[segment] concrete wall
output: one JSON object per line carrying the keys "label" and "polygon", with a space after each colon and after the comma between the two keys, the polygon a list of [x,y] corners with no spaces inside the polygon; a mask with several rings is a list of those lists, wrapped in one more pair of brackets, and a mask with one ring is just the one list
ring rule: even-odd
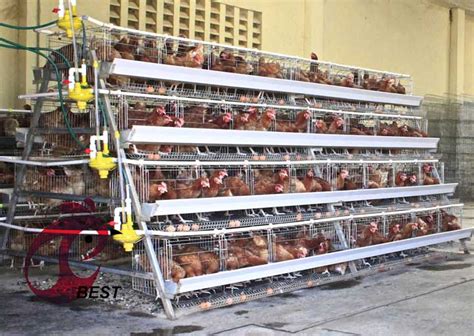
{"label": "concrete wall", "polygon": [[[16,96],[18,90],[17,86],[19,77],[18,76],[19,69],[17,67],[18,56],[20,52],[15,50],[0,48],[0,62],[1,66],[0,77],[0,82],[2,83],[0,93],[0,107],[14,107],[17,101]],[[19,10],[18,2],[15,0],[5,0],[0,2],[0,22],[16,25],[18,24]],[[14,42],[18,42],[18,35],[17,31],[3,28],[0,28],[0,36]]]}
{"label": "concrete wall", "polygon": [[464,86],[466,94],[474,96],[474,14],[466,14],[465,19],[465,46],[464,44],[465,52],[464,60],[465,62],[465,76],[464,80],[465,82]]}

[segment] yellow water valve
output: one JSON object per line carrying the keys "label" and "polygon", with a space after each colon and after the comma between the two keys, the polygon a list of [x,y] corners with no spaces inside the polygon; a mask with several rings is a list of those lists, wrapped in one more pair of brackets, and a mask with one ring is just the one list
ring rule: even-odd
{"label": "yellow water valve", "polygon": [[[90,137],[90,145],[86,152],[90,157],[89,166],[93,169],[97,170],[101,179],[105,179],[108,178],[109,172],[116,169],[116,164],[113,157],[108,156],[109,152],[108,139],[108,133],[105,129],[102,134],[98,136],[94,135]],[[97,142],[100,142],[102,150],[98,151],[97,148]]]}
{"label": "yellow water valve", "polygon": [[[64,0],[58,0],[58,7],[53,9],[53,13],[58,14],[58,19],[57,24],[59,28],[65,31],[68,38],[71,38],[73,35],[73,31],[77,31],[81,29],[82,25],[82,19],[77,16],[77,0],[70,0],[71,7],[71,11],[65,8],[64,4]],[[71,15],[72,17],[72,24],[71,21]]]}
{"label": "yellow water valve", "polygon": [[[120,234],[113,235],[113,239],[122,244],[126,252],[132,252],[134,244],[138,242],[141,238],[141,236],[137,234],[133,227],[131,202],[129,186],[127,186],[127,195],[125,199],[125,206],[114,208],[114,228],[122,233]],[[121,225],[123,216],[126,216],[126,222]]]}
{"label": "yellow water valve", "polygon": [[114,235],[113,238],[116,241],[122,244],[126,252],[131,252],[133,249],[134,244],[138,242],[141,238],[136,232],[133,228],[133,223],[131,219],[132,218],[128,218],[126,223],[123,224],[121,228],[121,234]]}
{"label": "yellow water valve", "polygon": [[69,90],[69,95],[68,93],[69,98],[75,101],[76,101],[78,108],[82,111],[86,109],[87,103],[93,99],[94,97],[93,89],[87,86],[84,87],[82,84],[75,82],[73,88]]}
{"label": "yellow water valve", "polygon": [[102,151],[98,151],[96,154],[95,158],[91,158],[89,162],[89,166],[93,169],[97,170],[101,179],[107,179],[109,174],[109,172],[113,171],[116,167],[116,163],[115,163],[113,158],[112,157],[104,156],[104,154]]}

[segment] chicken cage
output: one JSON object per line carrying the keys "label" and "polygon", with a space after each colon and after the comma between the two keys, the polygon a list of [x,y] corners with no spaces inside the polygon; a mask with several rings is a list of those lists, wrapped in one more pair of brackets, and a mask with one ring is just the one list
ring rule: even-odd
{"label": "chicken cage", "polygon": [[[434,171],[443,171],[434,167],[442,167],[442,163],[430,161],[426,162],[411,161],[398,163],[378,161],[366,161],[362,162],[346,161],[313,161],[276,163],[269,162],[225,163],[221,164],[200,162],[186,165],[171,161],[167,164],[145,165],[141,161],[137,161],[132,172],[141,202],[152,203],[156,201],[191,198],[221,197],[294,193],[316,192],[367,189],[422,185],[428,185],[427,178],[420,177],[422,171],[430,169],[430,176],[435,176]],[[443,178],[431,178],[436,180],[434,184],[442,183]]]}
{"label": "chicken cage", "polygon": [[311,59],[307,59],[218,44],[191,40],[185,38],[168,36],[136,31],[100,23],[87,19],[87,36],[92,41],[90,47],[96,51],[99,59],[103,61],[110,61],[117,58],[170,65],[204,69],[234,73],[253,75],[349,87],[403,94],[411,94],[411,76],[345,66],[332,63],[318,61],[315,54],[311,55]]}
{"label": "chicken cage", "polygon": [[388,116],[359,112],[333,112],[329,110],[289,106],[226,102],[206,99],[195,99],[163,96],[159,95],[152,98],[145,96],[116,95],[111,96],[112,104],[116,112],[119,128],[128,129],[135,125],[222,129],[287,132],[296,133],[317,133],[392,136],[413,136],[426,137],[427,123],[419,117],[399,116]]}
{"label": "chicken cage", "polygon": [[[174,238],[154,238],[153,243],[157,252],[158,261],[165,279],[178,283],[181,279],[232,270],[251,267],[323,254],[345,249],[346,240],[349,240],[350,226],[349,221],[341,223],[343,238],[337,233],[333,222],[304,225],[231,233],[224,233],[204,236],[196,235],[190,237]],[[146,272],[151,272],[151,266],[141,244],[137,246],[134,250],[134,261],[135,269]],[[146,292],[143,280],[138,280],[137,286],[141,286],[140,291]]]}
{"label": "chicken cage", "polygon": [[[110,197],[110,181],[101,179],[90,169],[83,167],[72,166],[56,167],[27,167],[22,185],[25,195],[29,202],[42,204],[47,207],[56,207],[63,202],[59,199],[55,199],[55,194],[75,195],[79,197],[94,196]],[[45,193],[45,196],[36,196],[34,192]]]}
{"label": "chicken cage", "polygon": [[[53,234],[37,232],[48,227],[51,224],[55,224],[49,218],[36,216],[30,216],[32,219],[22,219],[15,223],[25,228],[25,231],[15,231],[11,234],[7,243],[7,248],[18,256],[19,258],[24,257],[29,253],[33,254],[35,259],[43,260],[45,256],[47,261],[59,258],[60,254],[64,253],[65,249],[60,249],[61,244],[68,244],[67,257],[70,261],[99,263],[103,264],[130,261],[130,256],[125,253],[119,244],[112,240],[102,239],[102,245],[99,244],[97,236],[88,236],[84,235],[74,236],[68,236],[71,240],[67,243],[63,241],[64,236]],[[72,218],[62,213],[60,221],[65,222]],[[100,245],[100,251],[98,254],[91,254]],[[84,214],[84,216],[90,216],[93,214]],[[18,261],[13,259],[12,263]],[[32,247],[36,250],[31,251]]]}
{"label": "chicken cage", "polygon": [[59,103],[47,101],[42,103],[42,112],[39,120],[38,127],[48,129],[57,129],[55,128],[63,129],[67,127],[89,129],[95,127],[95,119],[90,117],[93,113],[92,105],[88,105],[86,109],[80,112],[74,104],[70,103],[64,103],[64,113],[62,110]]}
{"label": "chicken cage", "polygon": [[[66,118],[55,102],[54,92],[48,95],[39,124],[34,126],[37,143],[34,152],[44,156],[82,156],[95,127],[106,128],[111,135],[120,132],[120,148],[114,148],[115,141],[109,141],[119,167],[103,185],[84,165],[82,173],[71,172],[69,167],[38,166],[28,169],[20,189],[29,201],[42,202],[49,215],[61,208],[41,196],[58,194],[82,196],[97,195],[120,199],[126,194],[132,204],[132,215],[142,239],[133,246],[132,259],[114,244],[107,245],[96,259],[101,262],[119,260],[124,257],[132,260],[132,288],[161,299],[168,317],[175,317],[174,309],[206,310],[298,289],[365,274],[377,267],[365,267],[363,259],[381,256],[401,260],[400,252],[468,236],[461,228],[459,206],[451,206],[446,196],[454,190],[454,184],[444,184],[443,167],[434,153],[436,139],[426,138],[427,124],[420,114],[420,97],[413,96],[410,76],[317,61],[317,55],[307,59],[142,32],[101,23],[84,16],[84,31],[77,35],[75,47],[59,33],[49,36],[50,47],[61,51],[67,60],[55,54],[64,78],[75,48],[87,64],[88,83],[98,89],[100,110],[95,111],[91,103],[83,116],[68,101],[65,106]],[[254,132],[256,142],[238,142],[230,135],[253,133],[236,131],[264,131],[308,134],[287,134],[289,143],[260,141],[263,133]],[[81,262],[91,251],[101,237],[79,237],[71,252]],[[102,61],[98,69],[100,82],[94,84],[92,62],[96,57]],[[220,129],[223,136],[203,141],[207,134],[219,132],[198,129]],[[162,135],[175,132],[176,144]],[[272,92],[271,84],[281,84],[281,92]],[[16,248],[29,245],[19,236]],[[187,139],[190,134],[202,134],[203,139]],[[275,139],[283,135],[274,133],[264,137]],[[246,83],[230,84],[233,77]],[[324,145],[323,139],[334,139],[334,143]],[[99,112],[98,125],[94,122],[94,112]],[[109,216],[116,209],[110,201]],[[149,128],[145,126],[176,127],[172,128]],[[297,195],[273,195],[286,193],[302,193]],[[172,77],[191,73],[182,79]],[[418,186],[411,188],[395,188],[407,185]],[[71,135],[66,119],[76,136]],[[174,75],[164,75],[166,68]],[[243,196],[235,201],[228,197]]]}

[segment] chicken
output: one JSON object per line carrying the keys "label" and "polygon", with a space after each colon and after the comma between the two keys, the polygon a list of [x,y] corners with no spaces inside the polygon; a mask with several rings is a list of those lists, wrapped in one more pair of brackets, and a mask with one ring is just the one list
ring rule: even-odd
{"label": "chicken", "polygon": [[230,270],[250,266],[262,265],[268,263],[269,256],[268,251],[267,240],[258,235],[254,235],[249,239],[230,240],[228,244],[228,250],[229,254],[226,260],[226,269]]}
{"label": "chicken", "polygon": [[381,171],[379,168],[375,168],[369,165],[368,169],[369,177],[368,184],[368,188],[378,188],[385,187],[385,185],[383,182],[383,176]]}
{"label": "chicken", "polygon": [[326,123],[321,119],[316,119],[314,122],[314,132],[317,133],[321,133],[323,134],[328,132],[328,128]]}
{"label": "chicken", "polygon": [[148,188],[149,197],[148,198],[148,202],[155,202],[155,201],[164,199],[164,195],[168,192],[168,188],[166,183],[165,182],[162,182],[158,183],[151,183]]}
{"label": "chicken", "polygon": [[288,121],[277,121],[276,124],[276,130],[282,132],[293,132],[306,133],[308,128],[308,122],[311,117],[311,113],[308,111],[300,111],[296,116],[294,122]]}
{"label": "chicken", "polygon": [[230,128],[230,124],[232,121],[232,114],[228,112],[226,113],[220,114],[220,115],[214,118],[207,120],[202,126],[203,128],[222,129],[228,129]]}
{"label": "chicken", "polygon": [[404,172],[400,171],[396,173],[395,180],[395,185],[399,187],[402,187],[407,185],[408,181],[408,175]]}
{"label": "chicken", "polygon": [[293,176],[292,178],[286,179],[283,181],[284,191],[286,193],[291,192],[295,193],[299,193],[306,192],[307,191],[304,183],[298,179],[299,178]]}
{"label": "chicken", "polygon": [[211,53],[211,70],[228,72],[244,74],[249,74],[253,72],[253,66],[245,61],[242,56],[235,56],[228,50],[223,50],[217,59],[213,53]]}
{"label": "chicken", "polygon": [[401,229],[400,224],[396,223],[392,223],[391,225],[390,223],[387,239],[387,241],[394,241],[402,239]]}
{"label": "chicken", "polygon": [[344,129],[343,128],[344,124],[344,120],[340,117],[335,117],[331,123],[328,128],[327,133],[332,134],[339,134],[344,133]]}
{"label": "chicken", "polygon": [[393,121],[390,125],[386,123],[380,123],[379,129],[377,133],[377,135],[388,136],[400,136],[400,131],[396,122],[397,121]]}
{"label": "chicken", "polygon": [[417,218],[418,229],[416,232],[416,237],[426,235],[430,233],[430,228],[428,224],[423,220],[421,218]]}
{"label": "chicken", "polygon": [[432,168],[434,168],[429,164],[425,163],[422,167],[423,171],[423,185],[430,185],[439,184],[440,182],[441,181],[437,178],[433,176]]}
{"label": "chicken", "polygon": [[395,87],[397,93],[402,94],[406,94],[406,90],[404,86],[402,85],[400,81],[399,81],[397,85]]}
{"label": "chicken", "polygon": [[2,120],[3,132],[5,136],[10,137],[14,137],[16,134],[16,130],[20,125],[17,119],[12,117],[8,117]]}
{"label": "chicken", "polygon": [[263,56],[259,59],[258,66],[258,75],[261,76],[275,78],[283,78],[283,76],[281,70],[280,64],[272,62],[266,62]]}
{"label": "chicken", "polygon": [[197,253],[200,249],[194,246],[190,245],[180,249],[173,253],[173,258],[176,262],[185,272],[187,277],[191,277],[203,275],[203,266],[198,253]]}
{"label": "chicken", "polygon": [[284,191],[284,186],[281,184],[273,183],[265,181],[260,181],[256,183],[255,188],[255,194],[257,195],[270,194],[274,194],[283,193]]}
{"label": "chicken", "polygon": [[184,108],[184,114],[187,127],[198,128],[202,128],[204,124],[205,124],[207,120],[212,119],[212,117],[209,113],[209,110],[207,106],[203,105],[201,106],[189,106]]}
{"label": "chicken", "polygon": [[342,79],[340,83],[341,86],[348,87],[354,87],[354,74],[352,73],[350,73]]}
{"label": "chicken", "polygon": [[220,269],[220,264],[218,256],[214,253],[205,251],[206,252],[199,252],[199,257],[202,267],[202,269],[204,274],[208,274],[217,273]]}
{"label": "chicken", "polygon": [[393,93],[397,93],[397,89],[395,85],[395,80],[394,78],[384,77],[379,81],[378,86],[378,90],[380,91]]}
{"label": "chicken", "polygon": [[427,134],[424,132],[418,130],[405,124],[399,127],[399,134],[400,136],[413,137],[427,137]]}
{"label": "chicken", "polygon": [[177,198],[182,199],[193,198],[197,198],[201,196],[203,192],[203,190],[210,187],[209,178],[202,176],[194,181],[190,186],[186,184],[181,182],[177,182],[176,193],[177,191]]}
{"label": "chicken", "polygon": [[[265,131],[266,131],[270,129],[273,123],[276,118],[276,112],[274,109],[268,108],[263,112],[256,125],[255,126],[254,130]],[[250,123],[250,121],[249,120],[248,127]]]}
{"label": "chicken", "polygon": [[325,236],[322,232],[317,233],[316,235],[310,236],[307,231],[308,230],[304,229],[297,233],[295,244],[306,248],[308,252],[308,254],[314,251],[319,248],[321,243],[325,242],[327,238]]}
{"label": "chicken", "polygon": [[410,173],[412,174],[407,174],[407,180],[405,182],[405,186],[414,186],[418,185],[418,179],[416,174],[414,173]]}
{"label": "chicken", "polygon": [[378,230],[378,226],[376,222],[371,222],[371,223],[365,226],[361,234],[357,237],[356,241],[356,245],[359,247],[363,247],[371,245],[381,244],[382,243],[387,242],[387,240]]}
{"label": "chicken", "polygon": [[416,234],[419,229],[418,223],[414,222],[416,223],[408,223],[404,225],[400,232],[398,237],[401,239],[406,239],[411,238],[416,235]]}
{"label": "chicken", "polygon": [[245,112],[240,112],[242,113],[238,113],[234,118],[234,122],[233,129],[238,130],[245,130],[247,126],[246,126],[249,121],[249,113]]}
{"label": "chicken", "polygon": [[84,172],[82,168],[73,168],[65,166],[63,169],[65,174],[66,175],[68,179],[67,184],[71,187],[72,193],[72,194],[77,195],[85,195],[86,193],[86,187],[84,179]]}
{"label": "chicken", "polygon": [[284,261],[291,260],[295,259],[295,258],[292,253],[291,253],[282,246],[284,245],[277,243],[273,243],[272,247],[275,258],[275,261]]}
{"label": "chicken", "polygon": [[146,125],[155,126],[166,126],[170,125],[174,122],[172,118],[168,115],[167,115],[165,110],[162,106],[158,106],[157,108],[156,106],[146,120]]}
{"label": "chicken", "polygon": [[137,37],[131,36],[124,36],[115,44],[114,48],[122,54],[123,53],[128,53],[133,55],[137,53],[137,48],[141,45],[143,44],[143,40]]}
{"label": "chicken", "polygon": [[230,191],[231,195],[236,196],[247,196],[251,194],[249,186],[243,181],[243,177],[240,173],[239,175],[228,177],[225,180],[225,184],[226,188]]}
{"label": "chicken", "polygon": [[322,191],[326,192],[327,191],[332,191],[332,188],[330,183],[324,179],[320,177],[315,176],[314,179],[321,185],[322,189]]}
{"label": "chicken", "polygon": [[209,180],[209,187],[202,190],[202,197],[214,197],[218,196],[221,189],[221,187],[223,183],[222,178],[218,176],[211,176]]}
{"label": "chicken", "polygon": [[374,75],[370,75],[366,73],[367,74],[364,74],[363,80],[362,87],[367,90],[373,90],[377,91],[379,88],[379,83],[376,76]]}
{"label": "chicken", "polygon": [[[331,241],[328,239],[323,240],[325,241],[320,242],[315,252],[316,255],[320,255],[325,254],[330,252],[331,248]],[[328,267],[326,266],[322,266],[324,267],[319,267],[313,270],[316,272],[321,273],[327,273],[328,271]]]}
{"label": "chicken", "polygon": [[353,190],[357,189],[357,185],[349,178],[349,173],[346,169],[342,169],[338,174],[336,178],[335,184],[336,186],[336,190]]}
{"label": "chicken", "polygon": [[428,214],[428,215],[420,217],[421,220],[427,224],[428,228],[428,233],[434,233],[438,230],[437,225],[437,223],[435,223],[435,218],[434,214]]}
{"label": "chicken", "polygon": [[318,69],[314,75],[310,76],[310,80],[313,82],[321,84],[325,84],[332,85],[333,83],[334,82],[330,79],[329,78],[329,71],[324,71],[324,72],[319,69]]}
{"label": "chicken", "polygon": [[[165,262],[164,258],[158,258],[162,272],[167,276],[164,278],[171,278],[176,284],[182,279],[186,277],[186,271],[179,265],[173,260],[169,260]],[[137,254],[133,256],[135,261],[145,272],[151,272],[152,270],[151,265],[146,254]],[[166,271],[168,268],[168,272]]]}
{"label": "chicken", "polygon": [[313,169],[309,169],[303,179],[303,183],[306,190],[306,192],[319,192],[323,190],[323,188],[321,184],[314,178],[314,171]]}
{"label": "chicken", "polygon": [[11,168],[6,164],[2,162],[0,162],[0,184],[8,185],[14,183],[14,174],[13,167]]}
{"label": "chicken", "polygon": [[169,54],[165,55],[164,59],[164,63],[168,65],[172,65],[189,67],[194,68],[202,68],[204,61],[204,53],[202,44],[199,44],[196,46],[188,48],[185,52],[182,53],[178,51],[177,55]]}
{"label": "chicken", "polygon": [[458,219],[455,215],[449,214],[443,210],[441,210],[441,214],[442,228],[443,231],[452,231],[461,229],[461,227],[459,223],[458,224]]}
{"label": "chicken", "polygon": [[294,80],[298,81],[309,82],[310,82],[310,80],[311,74],[308,72],[300,69],[296,69],[294,75]]}

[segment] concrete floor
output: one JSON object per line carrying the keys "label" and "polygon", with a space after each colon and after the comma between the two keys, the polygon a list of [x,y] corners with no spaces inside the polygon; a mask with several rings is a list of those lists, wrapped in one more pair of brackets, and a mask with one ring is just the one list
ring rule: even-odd
{"label": "concrete floor", "polygon": [[[6,267],[0,268],[0,335],[20,334],[25,335],[61,334],[116,335],[170,335],[174,334],[205,335],[211,334],[228,335],[283,335],[287,334],[310,335],[399,335],[407,336],[436,335],[472,335],[474,328],[474,255],[462,255],[456,242],[450,249],[454,253],[448,262],[414,265],[392,273],[383,273],[357,280],[289,293],[243,304],[181,317],[176,322],[141,312],[114,308],[110,305],[82,300],[67,305],[59,306],[39,301],[24,287],[20,273],[9,271]],[[465,210],[464,226],[474,226],[474,204],[468,204]],[[474,252],[474,241],[467,244]]]}

